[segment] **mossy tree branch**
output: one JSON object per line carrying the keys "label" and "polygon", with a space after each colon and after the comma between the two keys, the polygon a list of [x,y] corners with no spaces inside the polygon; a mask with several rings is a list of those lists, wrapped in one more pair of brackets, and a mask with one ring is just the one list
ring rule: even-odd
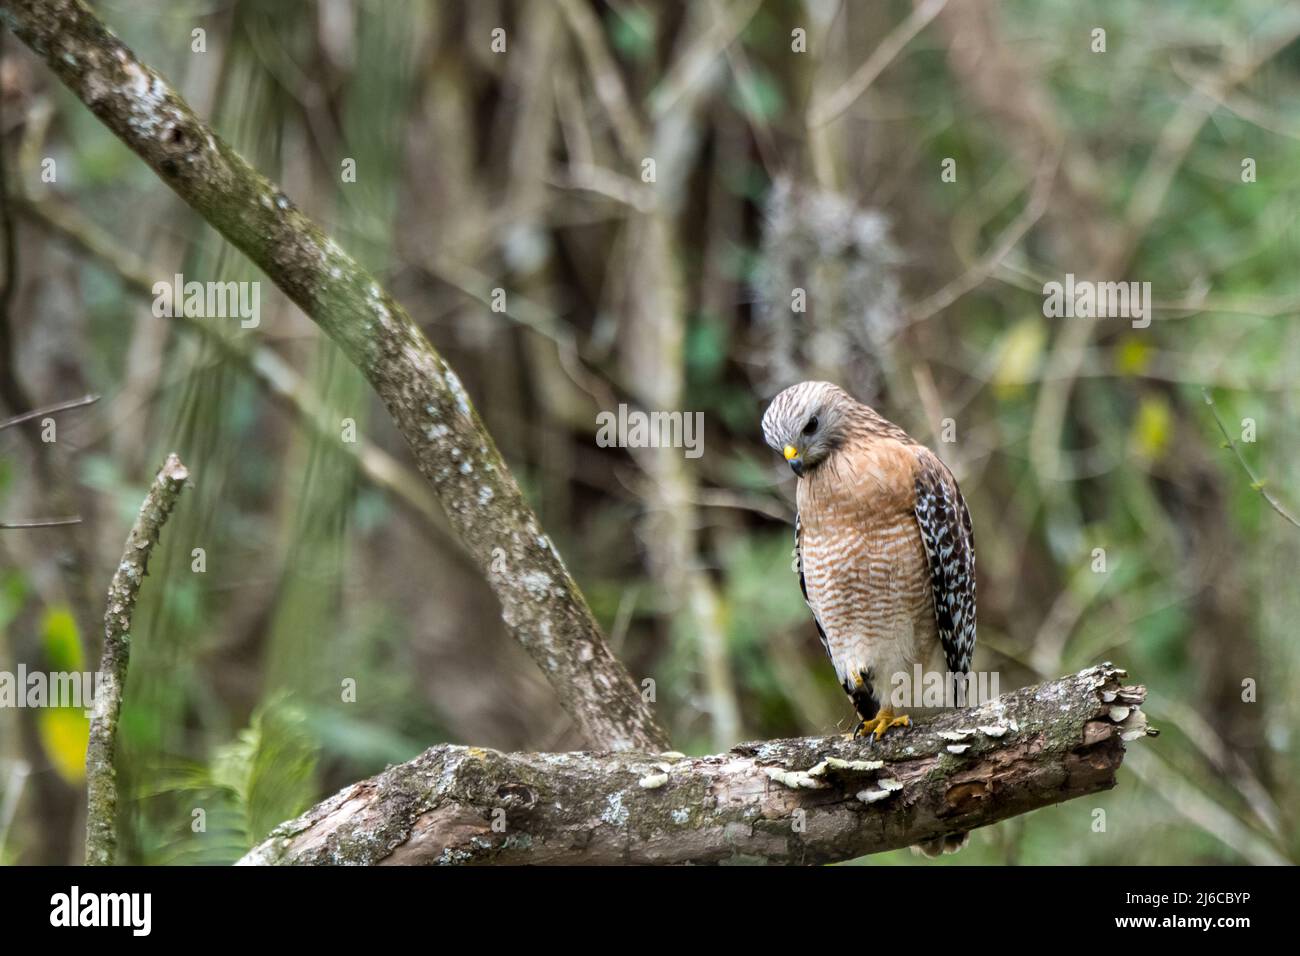
{"label": "mossy tree branch", "polygon": [[170,454],[155,477],[126,540],[123,555],[110,584],[105,615],[105,638],[86,755],[88,809],[87,813],[86,864],[110,865],[116,862],[117,836],[117,796],[115,760],[118,720],[127,673],[134,608],[153,550],[189,476],[189,471],[175,454]]}
{"label": "mossy tree branch", "polygon": [[402,765],[346,788],[275,831],[241,860],[245,864],[660,864],[754,862],[816,865],[907,846],[1111,788],[1125,751],[1124,741],[1147,735],[1142,687],[1124,685],[1125,671],[1106,663],[887,735],[879,743],[835,737],[781,740],[741,745],[724,754],[695,758],[649,753],[506,754],[472,747],[441,745]]}
{"label": "mossy tree branch", "polygon": [[343,349],[381,397],[446,511],[450,523],[500,599],[504,621],[547,676],[560,701],[592,746],[610,750],[663,748],[666,738],[624,667],[613,657],[585,600],[510,473],[456,375],[398,303],[357,262],[201,120],[159,74],[141,62],[81,0],[1,0],[0,19],[45,62],[86,106],[195,210],[246,255]]}

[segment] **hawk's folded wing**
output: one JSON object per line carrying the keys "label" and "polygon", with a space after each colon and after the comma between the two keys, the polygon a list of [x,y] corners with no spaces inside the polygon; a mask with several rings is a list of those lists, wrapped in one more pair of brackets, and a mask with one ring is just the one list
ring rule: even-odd
{"label": "hawk's folded wing", "polygon": [[970,668],[976,635],[975,553],[971,523],[967,507],[956,482],[945,465],[928,449],[920,448],[917,453],[919,467],[915,481],[916,500],[915,513],[928,560],[938,633],[944,652],[949,673],[966,673]]}

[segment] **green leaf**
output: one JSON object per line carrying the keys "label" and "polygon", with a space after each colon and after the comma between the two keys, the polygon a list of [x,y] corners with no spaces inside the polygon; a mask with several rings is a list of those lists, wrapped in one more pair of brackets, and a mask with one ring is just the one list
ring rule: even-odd
{"label": "green leaf", "polygon": [[750,70],[743,74],[738,74],[732,89],[730,98],[733,105],[752,121],[765,124],[773,122],[781,113],[785,104],[784,95],[780,87],[768,72],[757,64],[752,63]]}
{"label": "green leaf", "polygon": [[614,14],[610,26],[611,40],[615,49],[632,59],[639,60],[647,60],[653,56],[655,48],[656,25],[654,17],[647,11],[640,7],[622,7]]}
{"label": "green leaf", "polygon": [[82,671],[84,667],[84,654],[77,624],[70,610],[65,605],[48,608],[42,622],[41,630],[43,647],[51,669],[55,671]]}

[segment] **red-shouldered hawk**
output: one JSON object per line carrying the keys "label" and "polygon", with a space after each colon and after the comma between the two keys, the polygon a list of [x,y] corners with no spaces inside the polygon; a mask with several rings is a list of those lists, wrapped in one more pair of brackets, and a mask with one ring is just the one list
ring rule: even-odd
{"label": "red-shouldered hawk", "polygon": [[[969,514],[954,477],[936,455],[898,427],[829,382],[803,382],[777,394],[761,421],[766,443],[783,453],[797,477],[796,545],[802,589],[839,680],[861,718],[855,736],[873,733],[877,740],[890,728],[909,725],[909,717],[882,705],[899,675],[912,688],[915,664],[931,675],[942,660],[948,674],[965,674],[970,668],[976,634],[975,555]],[[928,854],[961,848],[967,835],[955,834],[921,847]]]}

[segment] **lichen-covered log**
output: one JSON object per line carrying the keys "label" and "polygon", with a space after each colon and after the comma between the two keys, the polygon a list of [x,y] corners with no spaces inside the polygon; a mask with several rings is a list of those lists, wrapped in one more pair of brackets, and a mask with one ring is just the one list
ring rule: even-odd
{"label": "lichen-covered log", "polygon": [[191,473],[175,454],[170,454],[152,482],[127,538],[121,560],[110,583],[105,614],[105,637],[86,754],[87,792],[86,864],[109,865],[116,861],[117,794],[115,758],[118,720],[128,667],[134,607],[147,570],[152,551]]}
{"label": "lichen-covered log", "polygon": [[420,864],[453,863],[542,864],[828,863],[910,845],[948,833],[974,829],[1033,809],[1112,788],[1127,741],[1147,734],[1143,687],[1124,685],[1125,671],[1105,664],[887,735],[878,743],[835,736],[743,744],[726,753],[696,758],[650,753],[505,754],[473,747],[442,745],[368,780],[352,785],[277,829],[240,862],[247,864]]}
{"label": "lichen-covered log", "polygon": [[144,64],[79,0],[0,0],[0,19],[37,54],[113,133],[142,158],[176,193],[245,254],[343,349],[379,394],[446,511],[451,524],[499,597],[505,622],[547,676],[560,701],[592,746],[612,750],[663,747],[668,740],[625,669],[611,653],[585,600],[507,468],[460,381],[401,306],[360,265],[200,119],[159,74]]}

